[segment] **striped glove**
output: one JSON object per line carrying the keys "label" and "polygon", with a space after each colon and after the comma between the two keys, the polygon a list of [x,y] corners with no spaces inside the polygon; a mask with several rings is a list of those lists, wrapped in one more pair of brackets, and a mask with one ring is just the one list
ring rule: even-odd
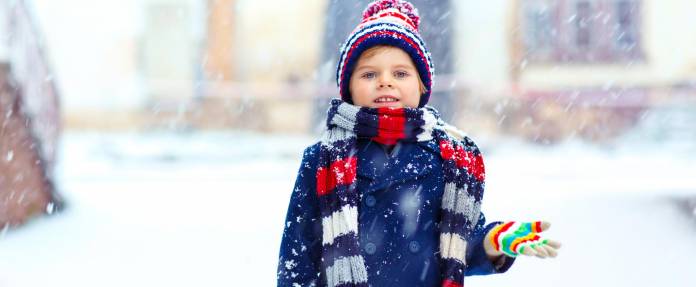
{"label": "striped glove", "polygon": [[541,257],[555,257],[557,253],[556,249],[560,248],[560,243],[550,240],[542,238],[538,233],[548,230],[550,223],[541,221],[529,222],[519,222],[511,221],[499,225],[491,230],[491,244],[495,250],[501,252],[510,257],[515,257],[520,254]]}

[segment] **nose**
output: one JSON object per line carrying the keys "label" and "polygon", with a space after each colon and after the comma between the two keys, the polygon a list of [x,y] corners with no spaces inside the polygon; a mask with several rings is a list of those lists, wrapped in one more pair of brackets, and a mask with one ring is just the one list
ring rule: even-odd
{"label": "nose", "polygon": [[391,78],[387,76],[383,76],[381,77],[380,78],[379,87],[382,88],[388,87],[391,88],[392,86]]}

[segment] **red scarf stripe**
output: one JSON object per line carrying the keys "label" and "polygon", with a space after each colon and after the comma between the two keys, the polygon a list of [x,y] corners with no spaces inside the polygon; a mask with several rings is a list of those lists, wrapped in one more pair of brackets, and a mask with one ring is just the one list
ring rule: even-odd
{"label": "red scarf stripe", "polygon": [[396,143],[400,139],[406,138],[405,137],[404,129],[406,120],[403,109],[383,108],[378,108],[378,134],[372,139],[383,144],[392,145]]}
{"label": "red scarf stripe", "polygon": [[485,168],[481,154],[476,155],[472,152],[464,150],[463,146],[459,145],[455,147],[450,141],[441,141],[440,143],[441,155],[444,160],[454,160],[458,168],[466,168],[468,172],[472,174],[476,179],[482,182],[485,180]]}
{"label": "red scarf stripe", "polygon": [[325,195],[334,190],[337,185],[347,185],[353,183],[356,177],[357,159],[356,157],[350,157],[344,160],[339,160],[331,163],[329,168],[321,167],[317,169],[316,181],[317,195],[321,196]]}
{"label": "red scarf stripe", "polygon": [[443,281],[442,287],[463,287],[463,284],[460,284],[450,279],[447,279]]}
{"label": "red scarf stripe", "polygon": [[442,159],[445,160],[449,160],[453,158],[454,154],[454,149],[452,143],[448,141],[439,141],[440,150]]}

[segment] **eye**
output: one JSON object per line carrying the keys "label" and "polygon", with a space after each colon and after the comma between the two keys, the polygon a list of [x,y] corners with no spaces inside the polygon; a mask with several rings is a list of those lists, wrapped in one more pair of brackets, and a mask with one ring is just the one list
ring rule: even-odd
{"label": "eye", "polygon": [[398,78],[404,78],[409,76],[409,73],[405,71],[396,71],[394,74],[395,77]]}
{"label": "eye", "polygon": [[366,72],[361,75],[361,78],[370,79],[372,79],[376,77],[376,73],[374,72]]}

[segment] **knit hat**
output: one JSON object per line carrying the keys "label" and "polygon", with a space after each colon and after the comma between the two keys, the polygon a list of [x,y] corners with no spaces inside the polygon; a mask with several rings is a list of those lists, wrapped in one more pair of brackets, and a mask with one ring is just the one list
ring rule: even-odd
{"label": "knit hat", "polygon": [[336,77],[342,100],[353,104],[349,89],[351,76],[361,54],[369,48],[380,45],[394,46],[403,50],[410,56],[414,63],[421,79],[426,89],[421,95],[418,108],[426,105],[430,96],[434,69],[429,52],[418,31],[420,22],[418,12],[411,3],[401,0],[378,0],[369,4],[363,13],[362,21],[347,38],[340,51]]}

